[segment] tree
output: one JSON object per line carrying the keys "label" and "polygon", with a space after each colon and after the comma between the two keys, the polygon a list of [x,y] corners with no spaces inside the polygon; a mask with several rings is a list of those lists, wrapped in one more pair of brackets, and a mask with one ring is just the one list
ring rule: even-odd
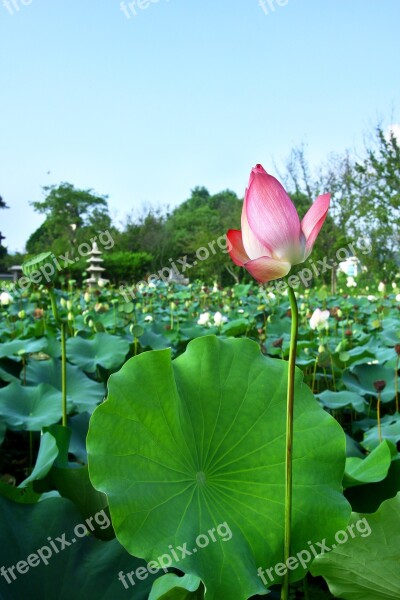
{"label": "tree", "polygon": [[392,130],[389,136],[384,134],[382,127],[377,126],[372,146],[367,147],[365,159],[355,163],[353,179],[354,191],[353,197],[358,216],[357,229],[359,234],[370,239],[372,250],[366,257],[367,266],[379,274],[382,279],[390,281],[399,270],[400,262],[399,252],[400,232],[400,145]]}
{"label": "tree", "polygon": [[29,238],[26,246],[29,253],[38,253],[51,249],[54,253],[59,254],[84,242],[89,243],[91,238],[102,231],[113,230],[108,210],[107,197],[94,194],[92,190],[79,190],[69,183],[62,183],[57,186],[44,186],[45,199],[31,203],[35,211],[45,215],[45,220],[42,224]]}
{"label": "tree", "polygon": [[168,257],[175,260],[186,256],[188,264],[193,265],[190,269],[185,271],[184,276],[192,279],[199,278],[209,282],[216,279],[226,283],[232,281],[232,274],[227,278],[229,271],[238,271],[227,254],[223,238],[229,228],[240,228],[240,218],[242,203],[234,192],[227,190],[213,196],[203,187],[197,187],[192,190],[191,197],[174,210],[166,222],[166,230],[168,234]]}
{"label": "tree", "polygon": [[161,208],[156,208],[149,206],[144,206],[140,215],[135,221],[132,215],[128,216],[124,229],[121,233],[117,234],[116,241],[116,245],[121,251],[132,252],[145,252],[152,255],[151,262],[149,268],[153,271],[163,267],[167,258],[165,251],[168,235],[165,226],[167,216]]}
{"label": "tree", "polygon": [[287,163],[287,179],[294,190],[294,197],[299,198],[299,193],[310,199],[323,192],[331,192],[331,204],[329,215],[319,236],[312,257],[318,258],[321,253],[333,259],[337,250],[348,247],[351,243],[355,248],[365,249],[368,242],[370,251],[361,253],[360,258],[371,274],[375,274],[386,281],[390,281],[399,270],[400,260],[398,249],[400,238],[400,150],[399,141],[393,133],[386,135],[379,124],[368,143],[363,157],[356,160],[348,151],[341,155],[332,155],[325,164],[320,166],[318,174],[312,174],[305,156],[304,146],[293,150]]}

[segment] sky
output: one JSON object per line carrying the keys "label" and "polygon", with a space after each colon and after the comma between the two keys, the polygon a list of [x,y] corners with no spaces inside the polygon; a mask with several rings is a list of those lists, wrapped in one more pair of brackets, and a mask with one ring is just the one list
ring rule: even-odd
{"label": "sky", "polygon": [[69,182],[81,189],[92,189],[98,194],[107,195],[111,214],[117,224],[123,223],[128,213],[138,214],[145,204],[174,207],[188,198],[194,186],[205,186],[212,194],[230,188],[243,197],[251,168],[258,162],[274,175],[293,147],[305,144],[308,157],[314,166],[324,161],[330,153],[362,148],[365,136],[380,120],[386,125],[400,122],[400,0],[262,0],[211,0],[99,0],[0,0],[0,194],[11,208],[0,211],[0,228],[9,251],[23,250],[27,238],[45,219],[34,212],[29,202],[43,199],[43,186]]}

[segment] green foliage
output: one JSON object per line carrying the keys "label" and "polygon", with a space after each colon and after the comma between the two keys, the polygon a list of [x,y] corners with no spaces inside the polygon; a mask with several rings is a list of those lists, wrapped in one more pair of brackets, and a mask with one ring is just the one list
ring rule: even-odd
{"label": "green foliage", "polygon": [[[130,360],[118,373],[109,378],[109,397],[92,415],[88,438],[89,473],[94,486],[107,494],[113,525],[119,540],[132,555],[159,562],[171,547],[177,548],[186,543],[191,553],[182,560],[170,555],[171,565],[187,573],[199,576],[204,583],[210,600],[225,598],[245,600],[254,593],[265,594],[266,588],[257,574],[257,567],[279,563],[282,557],[282,530],[284,499],[284,480],[286,381],[287,367],[284,361],[263,357],[255,343],[245,339],[220,340],[212,335],[191,341],[185,353],[171,363],[170,350],[148,352]],[[308,540],[332,539],[335,532],[347,524],[350,508],[340,492],[345,456],[344,435],[337,423],[318,406],[298,371],[296,375],[296,401],[294,427],[294,466],[293,555],[306,547]],[[201,545],[197,542],[199,534],[210,535],[210,530],[215,531],[215,541]],[[292,580],[302,579],[305,570],[299,566],[292,574]]]}
{"label": "green foliage", "polygon": [[[240,229],[240,219],[242,204],[234,192],[227,190],[218,194],[211,196],[205,188],[198,187],[193,190],[190,198],[173,211],[166,223],[166,229],[168,233],[168,256],[174,260],[184,256],[188,256],[188,263],[192,265],[189,271],[183,273],[192,279],[199,278],[211,282],[215,280],[226,280],[228,271],[239,272],[236,268],[226,251],[226,247],[223,237],[229,229]],[[202,260],[202,256],[207,256],[206,260]],[[203,248],[207,250],[197,252]]]}
{"label": "green foliage", "polygon": [[[3,600],[14,600],[18,598],[35,598],[43,600],[70,600],[72,596],[78,600],[86,600],[93,598],[100,600],[112,600],[122,597],[126,591],[118,577],[119,572],[127,573],[145,566],[144,562],[131,557],[116,540],[105,542],[99,541],[92,535],[82,535],[84,524],[81,514],[70,500],[63,498],[49,498],[37,503],[23,505],[0,497],[0,508],[2,516],[2,526],[0,530],[0,563],[6,567],[17,565],[24,559],[29,571],[24,573],[14,572],[15,580],[9,574],[10,584],[3,576],[0,580],[0,593]],[[152,582],[157,576],[149,575],[145,581],[136,580],[133,594],[136,600],[148,600]],[[38,558],[31,568],[25,560],[47,545],[48,550],[42,550],[48,564]],[[78,530],[80,537],[74,536],[75,526],[80,526]],[[64,549],[61,535],[68,544]],[[50,545],[49,540],[53,542],[57,551]]]}
{"label": "green foliage", "polygon": [[400,574],[399,570],[400,552],[399,548],[400,530],[400,493],[395,498],[384,501],[376,513],[367,515],[353,514],[350,526],[353,526],[353,532],[357,532],[357,524],[361,521],[363,534],[353,536],[344,544],[340,544],[332,551],[316,558],[311,568],[311,572],[316,576],[323,576],[326,580],[332,593],[337,597],[347,600],[397,600],[400,596]]}
{"label": "green foliage", "polygon": [[354,191],[353,197],[356,203],[356,211],[362,221],[357,224],[357,232],[370,238],[374,249],[370,256],[366,258],[366,263],[370,270],[376,270],[381,273],[384,280],[390,282],[400,266],[399,252],[400,230],[400,144],[394,135],[387,137],[378,125],[373,146],[367,149],[365,160],[355,163],[353,179]]}
{"label": "green foliage", "polygon": [[[67,372],[68,427],[60,426],[60,324],[52,317],[47,289],[41,286],[22,291],[10,288],[11,300],[0,307],[0,508],[3,516],[0,531],[0,565],[14,565],[65,532],[71,540],[74,526],[101,509],[109,516],[106,495],[94,489],[88,476],[86,447],[89,413],[101,402],[109,379],[109,399],[94,413],[89,440],[96,438],[95,474],[107,485],[115,525],[146,557],[164,546],[165,552],[184,544],[213,528],[207,522],[226,521],[233,533],[232,540],[212,544],[176,564],[188,577],[175,572],[161,578],[149,592],[156,575],[146,573],[145,562],[130,555],[117,540],[99,541],[114,537],[113,526],[99,532],[96,528],[44,564],[19,577],[10,585],[0,576],[0,597],[7,599],[22,598],[112,598],[124,595],[140,600],[204,600],[203,576],[209,583],[206,597],[213,588],[223,550],[230,551],[222,573],[229,585],[236,572],[243,576],[240,585],[217,598],[238,600],[243,587],[262,583],[255,567],[272,567],[282,545],[283,464],[286,364],[290,327],[287,297],[269,295],[252,282],[218,290],[195,282],[186,286],[164,285],[141,287],[129,301],[110,286],[86,294],[72,284],[66,291],[54,291],[69,332]],[[308,540],[317,541],[345,526],[341,507],[345,506],[340,481],[346,488],[343,495],[357,513],[380,512],[371,527],[381,533],[374,546],[366,546],[367,536],[353,550],[352,539],[339,547],[344,554],[325,575],[330,585],[343,585],[364,600],[378,582],[377,598],[391,595],[398,562],[398,515],[392,512],[391,527],[382,524],[380,505],[400,492],[400,416],[396,409],[396,373],[399,361],[394,346],[399,343],[397,296],[400,290],[367,298],[357,287],[357,296],[331,296],[310,290],[299,297],[300,322],[297,364],[302,367],[304,382],[298,372],[296,387],[295,456],[295,551],[309,548]],[[326,329],[311,332],[309,318],[316,307],[331,310]],[[308,579],[309,598],[323,600],[331,597],[319,579]],[[125,590],[117,576],[121,570],[126,574],[138,569],[147,576]],[[184,510],[174,510],[196,484],[202,493]],[[187,461],[193,471],[180,475],[166,467]],[[206,459],[213,471],[203,485],[198,469]],[[301,581],[291,583],[290,598],[303,598]],[[381,394],[379,431],[376,379],[387,383]],[[135,511],[122,523],[126,498]],[[270,598],[279,598],[279,586],[272,586]],[[330,491],[327,503],[319,489]],[[363,589],[367,580],[373,581],[370,590]],[[347,442],[345,462],[343,429]],[[387,569],[393,556],[393,572]],[[147,521],[143,518],[154,507]]]}
{"label": "green foliage", "polygon": [[103,231],[113,230],[108,211],[107,197],[94,194],[92,190],[79,190],[69,183],[62,183],[57,186],[44,186],[45,200],[32,202],[35,211],[45,215],[46,219],[42,224],[29,238],[26,245],[28,253],[34,254],[42,252],[44,249],[52,251],[56,254],[65,254],[66,250],[70,250],[72,257],[74,248],[85,242],[91,244],[91,238]]}
{"label": "green foliage", "polygon": [[211,282],[216,281],[231,281],[233,276],[228,273],[244,275],[243,271],[236,268],[227,254],[224,240],[224,236],[229,228],[240,228],[240,217],[242,205],[236,194],[228,190],[212,196],[204,187],[196,187],[189,198],[170,213],[163,215],[160,210],[149,209],[136,223],[129,218],[122,233],[116,239],[116,246],[121,249],[137,252],[144,251],[152,256],[148,269],[155,273],[164,267],[171,267],[171,260],[177,261],[185,256],[190,267],[183,271],[178,262],[177,266],[183,277],[188,277],[192,280],[198,278]]}
{"label": "green foliage", "polygon": [[203,600],[204,596],[204,587],[198,577],[190,575],[186,575],[181,577],[171,573],[158,578],[154,583],[148,600]]}
{"label": "green foliage", "polygon": [[[357,160],[348,151],[341,155],[332,155],[326,163],[320,165],[317,175],[312,173],[306,158],[304,147],[297,148],[292,151],[287,166],[287,187],[295,192],[290,196],[295,200],[305,196],[311,203],[319,193],[330,192],[332,196],[329,213],[312,255],[313,260],[326,256],[334,259],[336,251],[360,240],[367,240],[371,247],[371,251],[358,256],[363,266],[368,268],[368,278],[370,283],[373,276],[390,283],[399,270],[400,260],[398,250],[400,235],[400,148],[398,140],[393,136],[389,137],[385,134],[381,126],[377,126],[373,135],[369,140],[363,157]],[[328,273],[321,280],[327,279]],[[317,278],[320,285],[321,278]]]}
{"label": "green foliage", "polygon": [[106,270],[106,277],[112,282],[117,284],[126,282],[131,284],[144,278],[150,271],[153,261],[153,256],[147,252],[137,252],[119,251],[117,252],[105,253],[103,258],[104,260],[103,265]]}

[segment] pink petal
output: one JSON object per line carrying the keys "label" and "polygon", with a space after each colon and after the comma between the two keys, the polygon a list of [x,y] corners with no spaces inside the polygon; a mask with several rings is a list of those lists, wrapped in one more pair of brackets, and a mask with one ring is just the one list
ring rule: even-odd
{"label": "pink petal", "polygon": [[235,264],[239,266],[244,266],[245,263],[249,261],[249,257],[246,252],[243,245],[242,236],[242,232],[238,230],[229,230],[227,233],[227,246],[230,256]]}
{"label": "pink petal", "polygon": [[314,202],[302,220],[301,225],[301,229],[305,237],[306,241],[304,260],[306,260],[312,251],[313,246],[325,220],[330,204],[330,194],[328,193],[319,196]]}
{"label": "pink petal", "polygon": [[259,258],[263,256],[271,256],[271,250],[263,245],[259,241],[253,233],[250,227],[247,219],[245,207],[245,203],[243,203],[242,215],[241,218],[242,238],[244,247],[250,259],[255,259]]}
{"label": "pink petal", "polygon": [[257,165],[252,171],[248,189],[245,196],[245,210],[250,228],[261,244],[270,249],[274,255],[279,254],[292,247],[298,248],[300,237],[300,221],[295,207],[281,184],[273,177],[267,174],[261,165]]}
{"label": "pink petal", "polygon": [[287,262],[276,260],[269,257],[262,257],[255,260],[251,260],[243,265],[253,277],[258,281],[262,283],[265,283],[272,280],[281,278],[288,274],[291,268],[291,264]]}

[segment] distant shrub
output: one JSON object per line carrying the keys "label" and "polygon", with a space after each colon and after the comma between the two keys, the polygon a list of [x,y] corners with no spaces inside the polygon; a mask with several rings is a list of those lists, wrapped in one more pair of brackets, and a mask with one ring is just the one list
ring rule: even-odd
{"label": "distant shrub", "polygon": [[104,261],[102,265],[105,268],[104,277],[108,279],[113,283],[130,283],[142,279],[150,269],[153,260],[153,256],[146,252],[140,252],[134,253],[126,251],[121,251],[110,253],[104,253],[102,257]]}

